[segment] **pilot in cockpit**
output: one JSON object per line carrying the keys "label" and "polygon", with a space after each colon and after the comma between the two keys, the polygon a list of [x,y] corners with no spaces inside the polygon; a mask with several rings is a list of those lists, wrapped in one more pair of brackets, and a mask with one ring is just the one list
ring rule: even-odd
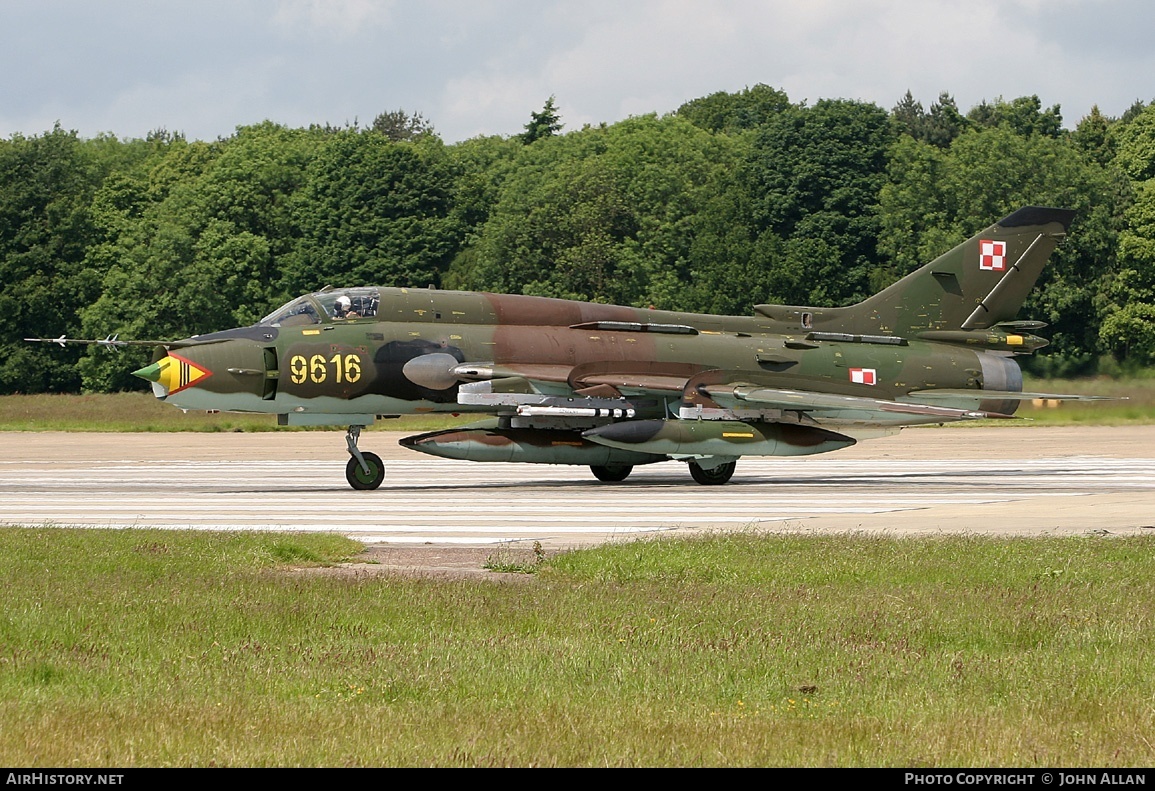
{"label": "pilot in cockpit", "polygon": [[352,303],[348,296],[342,295],[336,298],[334,318],[340,320],[344,320],[355,319],[360,317],[358,313],[352,310]]}

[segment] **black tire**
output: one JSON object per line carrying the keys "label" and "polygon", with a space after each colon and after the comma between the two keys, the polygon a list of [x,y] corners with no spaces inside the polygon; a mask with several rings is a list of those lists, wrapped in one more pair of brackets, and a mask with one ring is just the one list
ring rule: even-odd
{"label": "black tire", "polygon": [[590,468],[594,476],[599,480],[605,482],[619,482],[624,480],[632,473],[633,465],[609,465],[605,466],[593,465]]}
{"label": "black tire", "polygon": [[736,469],[736,461],[732,461],[706,470],[693,461],[688,464],[691,475],[696,482],[703,485],[721,485],[727,483],[733,475]]}
{"label": "black tire", "polygon": [[385,478],[385,470],[383,462],[379,456],[370,452],[361,452],[369,470],[367,475],[356,458],[351,456],[346,467],[346,477],[352,488],[358,490],[372,490],[378,488]]}

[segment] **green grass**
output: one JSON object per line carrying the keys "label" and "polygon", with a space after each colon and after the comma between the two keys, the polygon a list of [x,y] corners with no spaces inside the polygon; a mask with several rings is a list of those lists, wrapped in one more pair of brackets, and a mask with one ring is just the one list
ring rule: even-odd
{"label": "green grass", "polygon": [[358,548],[336,536],[29,528],[0,528],[0,766],[662,766],[1147,767],[1155,763],[1155,673],[1155,556],[1149,539],[1096,537],[1041,539],[813,537],[743,534],[613,545],[547,557],[526,584],[322,575],[289,568],[337,562]]}
{"label": "green grass", "polygon": [[[0,396],[0,431],[167,432],[247,432],[297,430],[277,427],[276,415],[232,413],[183,412],[146,393],[118,393],[112,394],[70,395],[52,394]],[[457,417],[445,415],[410,415],[378,422],[369,430],[427,431],[452,427],[477,419],[466,415]]]}
{"label": "green grass", "polygon": [[532,546],[532,558],[526,556],[525,550],[505,549],[500,549],[489,556],[483,567],[491,571],[504,573],[533,574],[542,569],[546,556],[544,549],[539,541],[535,541]]}
{"label": "green grass", "polygon": [[1155,378],[1114,379],[1102,378],[1067,380],[1029,380],[1024,382],[1023,391],[1068,394],[1108,396],[1122,400],[1081,402],[1077,401],[1037,404],[1025,400],[1017,416],[1031,419],[1034,423],[1049,425],[1118,425],[1155,423]]}

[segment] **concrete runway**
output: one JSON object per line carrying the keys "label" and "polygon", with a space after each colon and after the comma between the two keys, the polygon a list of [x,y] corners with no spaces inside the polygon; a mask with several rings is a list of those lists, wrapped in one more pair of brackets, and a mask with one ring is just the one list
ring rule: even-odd
{"label": "concrete runway", "polygon": [[369,544],[478,547],[538,541],[555,550],[657,534],[727,530],[787,531],[809,533],[866,532],[896,535],[955,533],[994,535],[1155,535],[1155,427],[983,428],[917,428],[826,455],[797,458],[743,458],[731,483],[718,488],[696,485],[680,462],[640,467],[623,484],[598,483],[585,467],[458,462],[423,456],[396,446],[400,433],[366,431],[360,445],[381,455],[388,465],[385,484],[374,492],[355,492],[346,485],[343,432],[115,434],[0,433],[0,522],[4,524],[341,532]]}

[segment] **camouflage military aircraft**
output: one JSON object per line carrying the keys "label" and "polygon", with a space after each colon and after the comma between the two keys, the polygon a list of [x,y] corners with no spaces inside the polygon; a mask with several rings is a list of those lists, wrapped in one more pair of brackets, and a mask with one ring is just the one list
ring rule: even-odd
{"label": "camouflage military aircraft", "polygon": [[[347,425],[347,479],[354,489],[375,489],[386,475],[380,457],[357,446],[361,429],[384,417],[412,413],[482,413],[491,417],[467,426],[406,437],[402,446],[432,455],[466,460],[586,465],[601,481],[622,481],[636,465],[673,460],[686,462],[693,479],[702,484],[725,484],[742,456],[806,455],[831,451],[914,424],[1012,416],[1021,399],[1083,397],[1024,392],[1016,355],[1033,353],[1047,342],[1029,333],[1045,324],[1013,319],[1075,215],[1071,210],[1027,206],[1015,212],[860,304],[838,308],[756,305],[753,316],[703,315],[516,295],[368,287],[325,290],[296,298],[253,325],[161,344],[152,364],[133,373],[151,382],[155,397],[186,410],[274,413],[282,426]],[[63,337],[37,340],[125,345],[123,340],[77,341]]]}

